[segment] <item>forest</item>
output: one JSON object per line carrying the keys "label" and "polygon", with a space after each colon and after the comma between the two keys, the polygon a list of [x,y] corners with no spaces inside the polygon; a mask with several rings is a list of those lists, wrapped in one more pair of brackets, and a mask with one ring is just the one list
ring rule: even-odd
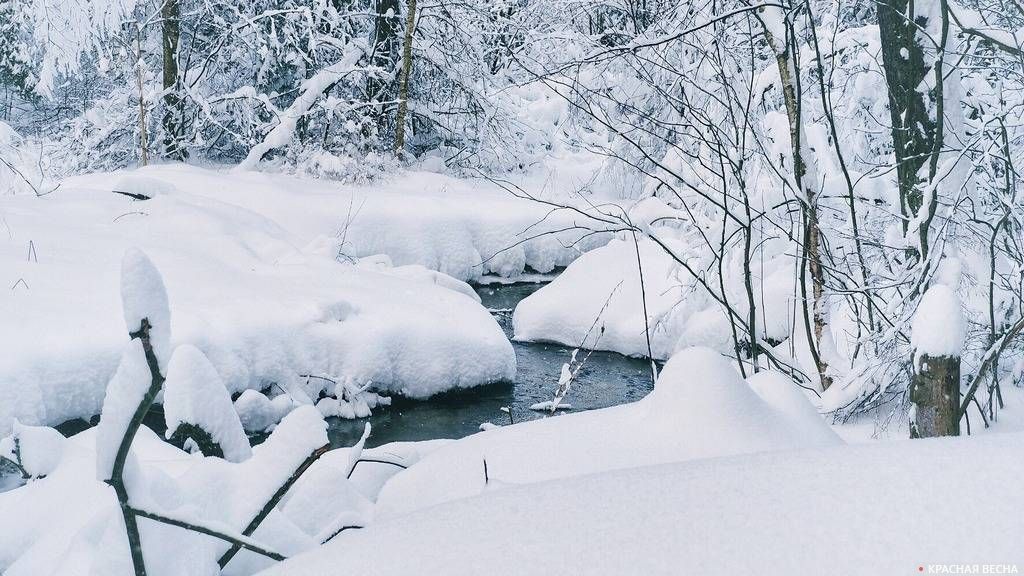
{"label": "forest", "polygon": [[1009,0],[0,0],[0,574],[20,575],[594,574],[1016,574],[1024,562],[1024,197],[1016,166],[1024,162],[1024,3]]}

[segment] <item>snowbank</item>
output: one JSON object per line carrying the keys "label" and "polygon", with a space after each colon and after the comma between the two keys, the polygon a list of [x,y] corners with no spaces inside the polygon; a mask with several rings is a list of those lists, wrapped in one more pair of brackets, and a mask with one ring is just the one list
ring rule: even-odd
{"label": "snowbank", "polygon": [[771,453],[633,469],[523,486],[497,486],[474,498],[453,502],[345,534],[324,547],[274,566],[266,575],[399,574],[497,575],[570,574],[607,575],[636,574],[847,574],[851,575],[914,574],[927,564],[1024,563],[1019,537],[1024,527],[1024,492],[1004,489],[998,498],[968,498],[950,502],[949,495],[984,494],[1024,474],[1024,436],[1016,434],[969,439],[941,439]]}
{"label": "snowbank", "polygon": [[829,445],[841,442],[818,417],[810,421],[802,414],[795,416],[792,407],[771,404],[781,395],[770,395],[762,399],[718,353],[706,348],[690,348],[675,355],[665,367],[653,392],[637,403],[550,418],[490,430],[463,439],[437,451],[388,483],[380,494],[377,512],[384,519],[444,502],[477,495],[486,490],[482,464],[486,459],[489,479],[505,484],[531,483],[615,469],[759,451]]}
{"label": "snowbank", "polygon": [[[364,185],[341,184],[337,182],[255,172],[207,170],[184,165],[153,166],[127,173],[85,175],[68,180],[65,185],[108,191],[122,187],[135,194],[150,190],[159,195],[194,196],[242,207],[272,221],[292,234],[296,245],[334,257],[339,253],[355,258],[386,253],[395,266],[418,265],[464,280],[474,280],[487,273],[511,278],[529,270],[544,272],[568,265],[582,252],[605,244],[609,235],[588,235],[589,230],[564,230],[576,225],[598,227],[599,223],[570,211],[552,211],[549,206],[516,197],[498,185],[484,179],[458,178],[425,171],[400,172],[391,179]],[[571,175],[557,176],[547,174],[534,176],[526,190],[548,190],[539,194],[543,199],[581,203],[566,197],[577,187]],[[549,190],[549,178],[564,190]]]}
{"label": "snowbank", "polygon": [[[182,166],[167,166],[138,172],[173,182],[150,200],[138,201],[111,191],[122,176],[102,173],[72,180],[47,197],[11,196],[0,198],[0,209],[8,234],[0,235],[0,279],[8,294],[0,300],[0,437],[9,434],[14,417],[26,424],[54,425],[69,419],[97,414],[128,337],[123,317],[137,312],[121,308],[119,271],[125,250],[137,247],[144,251],[163,275],[171,311],[171,344],[192,343],[207,356],[231,393],[252,389],[302,389],[301,373],[346,378],[381,391],[423,398],[446,389],[468,387],[514,377],[515,353],[492,316],[455,280],[421,270],[374,270],[337,261],[334,255],[304,250],[314,236],[332,233],[344,218],[352,193],[340,193],[329,185],[254,174],[229,175]],[[416,206],[403,207],[396,192],[380,204],[413,217]],[[361,239],[363,232],[349,229],[348,239]],[[376,237],[388,237],[387,230],[377,230]]]}
{"label": "snowbank", "polygon": [[[708,346],[723,352],[734,351],[731,328],[722,306],[703,288],[661,247],[651,240],[640,236],[637,243],[627,234],[585,254],[571,264],[557,279],[525,299],[517,306],[513,318],[515,339],[523,341],[552,341],[567,345],[613,351],[632,356],[649,356],[644,320],[644,295],[650,333],[650,352],[656,359],[667,359],[676,351],[691,346]],[[763,292],[757,303],[761,337],[781,341],[789,336],[791,329],[793,270],[791,257],[767,258],[763,266],[752,272],[752,280]],[[692,246],[674,238],[662,227],[655,235],[679,257],[692,260],[689,265],[696,270],[704,269]],[[741,269],[736,268],[726,283],[730,302],[742,317],[747,311],[746,296],[742,291]],[[637,205],[631,212],[638,220],[665,218],[653,205],[661,202],[649,201]],[[642,292],[637,256],[638,245],[644,280]]]}
{"label": "snowbank", "polygon": [[[513,325],[516,339],[526,341],[552,341],[572,346],[615,351],[628,355],[648,356],[642,297],[636,258],[636,246],[631,239],[614,239],[607,245],[584,254],[552,282],[519,303],[513,315]],[[684,328],[673,313],[683,297],[682,285],[675,280],[675,264],[666,253],[652,242],[646,239],[639,242],[646,283],[647,310],[651,328],[651,346],[655,357],[665,359],[674,351],[679,335]]]}

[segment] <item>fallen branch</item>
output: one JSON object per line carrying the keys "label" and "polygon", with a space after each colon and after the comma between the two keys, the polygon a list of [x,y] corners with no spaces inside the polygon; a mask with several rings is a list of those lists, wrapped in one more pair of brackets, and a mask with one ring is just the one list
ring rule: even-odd
{"label": "fallen branch", "polygon": [[136,200],[142,201],[151,199],[151,197],[145,194],[128,192],[116,190],[112,190],[113,193],[122,195],[127,196]]}
{"label": "fallen branch", "polygon": [[[317,460],[332,448],[327,444],[313,451],[271,497],[243,530],[242,535],[246,537],[251,536],[263,521],[277,505],[302,474]],[[224,553],[218,561],[219,566],[223,570],[230,561],[244,546],[235,543],[228,551]]]}
{"label": "fallen branch", "polygon": [[191,521],[169,517],[135,508],[129,507],[127,511],[136,516],[211,536],[228,542],[239,548],[243,548],[277,561],[285,561],[286,557],[276,552],[267,549],[243,535],[239,536],[231,535]]}

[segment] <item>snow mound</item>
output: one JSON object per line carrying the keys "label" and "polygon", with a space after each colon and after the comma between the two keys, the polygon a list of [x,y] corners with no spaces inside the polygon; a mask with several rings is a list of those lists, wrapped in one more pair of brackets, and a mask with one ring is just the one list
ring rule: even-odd
{"label": "snow mound", "polygon": [[149,335],[150,343],[162,369],[165,368],[170,352],[170,313],[167,292],[161,275],[151,260],[139,249],[130,249],[123,256],[121,270],[121,296],[125,323],[128,333],[138,332],[142,327],[143,320],[147,320],[150,326]]}
{"label": "snow mound", "polygon": [[[1023,525],[1024,492],[1009,489],[999,498],[980,498],[963,505],[936,505],[951,494],[981,494],[991,490],[991,486],[1024,475],[1024,436],[1015,434],[827,448],[751,455],[623,470],[524,486],[511,486],[375,524],[364,530],[347,532],[327,545],[273,567],[265,575],[327,576],[343,572],[378,576],[411,574],[492,575],[589,574],[594,576],[630,574],[661,575],[696,574],[910,574],[926,563],[1022,563],[1020,536]],[[369,554],[365,551],[387,549],[388,554]],[[818,542],[808,542],[810,534],[822,535]]]}
{"label": "snow mound", "polygon": [[667,254],[651,241],[642,239],[639,243],[647,289],[642,293],[637,268],[636,246],[631,239],[615,239],[605,246],[588,252],[575,261],[553,281],[519,303],[513,314],[514,339],[522,341],[552,341],[572,346],[615,351],[628,355],[647,356],[648,352],[643,312],[643,295],[646,294],[651,334],[651,344],[654,358],[667,358],[672,354],[684,326],[676,322],[673,312],[684,295],[680,286],[673,287],[675,264]]}
{"label": "snow mound", "polygon": [[212,440],[222,449],[224,458],[231,462],[239,462],[251,457],[251,448],[241,423],[222,381],[213,366],[200,350],[190,345],[182,345],[175,349],[168,367],[163,399],[164,416],[167,427],[167,437],[171,438],[181,425],[190,424],[198,427],[210,434]]}
{"label": "snow mound", "polygon": [[28,474],[33,477],[40,477],[48,475],[55,469],[60,462],[65,448],[66,439],[53,428],[45,427],[25,426],[15,420],[11,436],[0,439],[0,456],[18,464]]}
{"label": "snow mound", "polygon": [[794,381],[782,373],[765,370],[749,377],[746,382],[765,402],[787,417],[789,423],[807,437],[823,444],[836,441],[838,437],[811,402],[808,397]]}
{"label": "snow mound", "polygon": [[675,355],[664,368],[653,393],[633,404],[544,419],[489,430],[460,440],[438,450],[387,484],[379,496],[377,512],[380,518],[394,517],[439,503],[477,495],[486,489],[482,463],[486,460],[490,479],[506,484],[530,483],[614,469],[762,451],[841,444],[836,436],[805,434],[790,416],[762,400],[721,355],[707,348],[690,348]]}
{"label": "snow mound", "polygon": [[[142,202],[108,192],[120,174],[95,174],[68,181],[42,201],[32,196],[4,196],[0,201],[10,233],[0,236],[0,279],[18,287],[0,301],[0,438],[10,433],[14,417],[29,425],[52,425],[100,413],[107,384],[115,373],[129,330],[136,330],[142,317],[149,317],[160,365],[165,368],[172,345],[192,344],[206,355],[231,395],[247,390],[298,390],[302,374],[319,374],[338,379],[351,378],[360,388],[372,382],[374,391],[423,398],[453,388],[466,388],[513,378],[515,371],[515,352],[493,317],[467,292],[466,284],[427,269],[375,270],[340,262],[331,254],[303,252],[311,238],[334,233],[347,212],[352,191],[339,194],[335,185],[252,174],[227,175],[185,166],[162,166],[132,172],[173,181],[178,192]],[[402,211],[401,194],[386,192],[387,205]],[[29,240],[39,257],[26,261]]]}
{"label": "snow mound", "polygon": [[234,401],[234,407],[246,432],[264,432],[272,428],[287,414],[293,409],[293,400],[286,395],[278,395],[272,400],[260,392],[252,389],[247,389],[241,393],[238,399]]}
{"label": "snow mound", "polygon": [[[682,219],[659,200],[649,198],[633,207],[629,213],[638,227],[649,230],[658,240],[626,234],[579,257],[556,279],[525,299],[517,306],[513,318],[515,339],[522,341],[552,341],[566,345],[613,351],[628,355],[667,359],[675,352],[690,346],[707,346],[723,352],[734,352],[731,327],[723,307],[691,274],[718,265],[706,261],[707,254],[694,239],[681,237],[675,228]],[[764,258],[749,277],[761,293],[756,304],[760,337],[776,341],[786,340],[792,332],[793,258],[780,249],[776,256]],[[726,297],[741,319],[747,316],[748,302],[744,289],[743,268],[736,262],[724,264]],[[688,271],[664,247],[671,249],[674,256],[688,263]],[[649,328],[650,350],[646,341]],[[639,271],[643,269],[643,287]]]}

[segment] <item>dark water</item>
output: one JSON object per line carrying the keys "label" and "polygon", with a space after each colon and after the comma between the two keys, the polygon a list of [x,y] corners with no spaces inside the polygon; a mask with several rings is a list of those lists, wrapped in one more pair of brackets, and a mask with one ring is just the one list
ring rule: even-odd
{"label": "dark water", "polygon": [[[549,413],[530,410],[529,405],[552,399],[563,363],[569,360],[572,349],[554,344],[513,342],[518,367],[515,381],[438,395],[426,401],[415,401],[395,398],[392,406],[376,408],[371,417],[372,433],[366,445],[375,446],[396,441],[413,441],[443,438],[460,438],[477,432],[481,423],[509,424],[510,416],[500,408],[508,407],[515,422],[550,417]],[[652,390],[649,362],[608,352],[593,352],[563,401],[576,411],[607,407],[638,400]],[[512,336],[511,311],[519,301],[540,288],[542,284],[481,285],[476,289],[484,305],[491,310],[508,337]],[[360,437],[366,420],[344,420],[331,418],[329,432],[332,443],[338,446],[350,446]],[[581,350],[578,359],[587,353]]]}

